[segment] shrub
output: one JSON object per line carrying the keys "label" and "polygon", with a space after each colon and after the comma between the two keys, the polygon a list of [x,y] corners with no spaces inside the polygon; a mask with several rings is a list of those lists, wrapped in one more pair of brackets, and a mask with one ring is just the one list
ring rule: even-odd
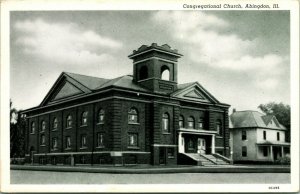
{"label": "shrub", "polygon": [[274,162],[277,164],[286,165],[290,165],[290,157],[289,156],[285,156],[285,157],[280,158]]}

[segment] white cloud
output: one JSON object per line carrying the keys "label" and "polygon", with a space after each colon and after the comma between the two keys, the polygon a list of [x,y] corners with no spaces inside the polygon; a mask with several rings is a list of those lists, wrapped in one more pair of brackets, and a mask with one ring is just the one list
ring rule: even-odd
{"label": "white cloud", "polygon": [[17,21],[13,27],[19,32],[19,36],[16,41],[16,43],[23,46],[25,53],[33,55],[37,57],[56,64],[60,64],[62,63],[74,65],[95,64],[107,61],[111,58],[109,53],[122,47],[122,43],[111,38],[103,36],[91,30],[86,30],[80,29],[80,27],[73,23],[50,23],[40,19],[33,20]]}
{"label": "white cloud", "polygon": [[277,86],[279,81],[277,79],[271,78],[266,78],[268,79],[257,80],[257,86],[263,89],[275,89]]}
{"label": "white cloud", "polygon": [[277,55],[271,54],[269,54],[262,57],[254,57],[250,55],[245,55],[240,58],[235,60],[233,59],[227,59],[219,60],[214,63],[214,65],[220,68],[225,68],[235,70],[242,70],[240,71],[249,70],[253,70],[258,72],[263,71],[263,72],[268,71],[270,72],[272,70],[283,62],[283,58]]}
{"label": "white cloud", "polygon": [[[222,69],[227,71],[252,73],[254,83],[258,84],[257,87],[270,84],[269,88],[275,88],[278,83],[276,80],[276,75],[280,74],[280,70],[279,66],[283,64],[285,60],[282,56],[270,53],[263,56],[257,56],[252,53],[258,46],[258,39],[250,40],[244,39],[238,36],[237,34],[225,32],[227,28],[231,25],[229,22],[210,14],[202,12],[176,11],[161,11],[154,14],[152,19],[157,23],[164,25],[164,29],[168,29],[173,37],[175,39],[182,42],[185,46],[185,54],[190,60],[196,64],[204,64],[214,68]],[[255,82],[257,76],[261,77],[260,83]]]}

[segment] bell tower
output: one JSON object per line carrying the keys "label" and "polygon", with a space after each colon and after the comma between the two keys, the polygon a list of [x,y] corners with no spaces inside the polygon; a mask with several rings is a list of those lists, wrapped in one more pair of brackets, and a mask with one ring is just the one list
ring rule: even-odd
{"label": "bell tower", "polygon": [[177,66],[178,58],[184,55],[179,54],[176,49],[172,49],[169,45],[165,44],[159,47],[156,43],[152,43],[151,46],[143,45],[132,53],[128,57],[133,60],[133,80],[135,83],[147,88],[153,92],[167,94],[171,93],[177,89]]}

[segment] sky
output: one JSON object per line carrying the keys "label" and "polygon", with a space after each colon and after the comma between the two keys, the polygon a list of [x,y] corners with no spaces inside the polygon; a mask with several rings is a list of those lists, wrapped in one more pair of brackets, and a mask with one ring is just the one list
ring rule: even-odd
{"label": "sky", "polygon": [[160,45],[167,44],[184,55],[178,62],[178,83],[183,83],[197,81],[221,102],[229,104],[238,110],[256,110],[259,104],[271,102],[282,102],[290,105],[290,26],[289,11],[20,11],[11,12],[10,21],[10,94],[14,107],[24,110],[39,105],[63,70],[64,71],[105,78],[112,78],[133,73],[132,61],[127,56],[142,45],[149,45],[154,42]]}

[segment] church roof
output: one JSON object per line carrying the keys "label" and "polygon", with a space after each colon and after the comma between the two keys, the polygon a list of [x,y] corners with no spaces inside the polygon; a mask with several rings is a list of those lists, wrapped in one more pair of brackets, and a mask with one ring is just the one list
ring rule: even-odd
{"label": "church roof", "polygon": [[68,72],[64,72],[64,73],[72,78],[78,82],[85,86],[91,90],[93,90],[97,88],[101,85],[102,85],[108,81],[110,80],[108,79],[101,78],[90,76],[89,76],[78,74]]}
{"label": "church roof", "polygon": [[[285,130],[286,128],[278,122],[275,116],[273,115],[265,115],[257,111],[245,110],[247,111],[237,111],[231,114],[230,116],[231,128],[248,128],[252,127],[261,128],[265,128],[280,129]],[[272,119],[274,122],[274,124],[271,123]]]}
{"label": "church roof", "polygon": [[[153,93],[148,89],[133,82],[133,75],[126,75],[122,76],[112,79],[108,79],[90,76],[84,75],[68,72],[63,72],[56,81],[39,106],[40,107],[52,104],[62,100],[74,99],[76,97],[83,97],[97,92],[102,89],[107,88],[114,87],[123,88],[127,90],[133,90],[139,92]],[[170,96],[180,99],[198,101],[204,103],[217,103],[224,106],[229,106],[229,105],[221,103],[216,99],[197,82],[189,82],[191,83],[178,84],[177,90],[171,93]]]}
{"label": "church roof", "polygon": [[96,88],[97,89],[105,88],[106,87],[111,86],[115,86],[130,89],[142,91],[148,91],[148,90],[134,83],[132,80],[133,79],[131,75],[124,75],[126,76],[122,76],[109,80],[105,83]]}
{"label": "church roof", "polygon": [[133,82],[132,81],[132,76],[130,75],[121,76],[113,79],[108,79],[90,76],[72,73],[68,72],[63,72],[67,75],[71,77],[78,82],[83,85],[87,87],[91,90],[98,90],[107,87],[112,86],[116,86],[131,89],[143,91],[147,91],[146,89],[141,87]]}

